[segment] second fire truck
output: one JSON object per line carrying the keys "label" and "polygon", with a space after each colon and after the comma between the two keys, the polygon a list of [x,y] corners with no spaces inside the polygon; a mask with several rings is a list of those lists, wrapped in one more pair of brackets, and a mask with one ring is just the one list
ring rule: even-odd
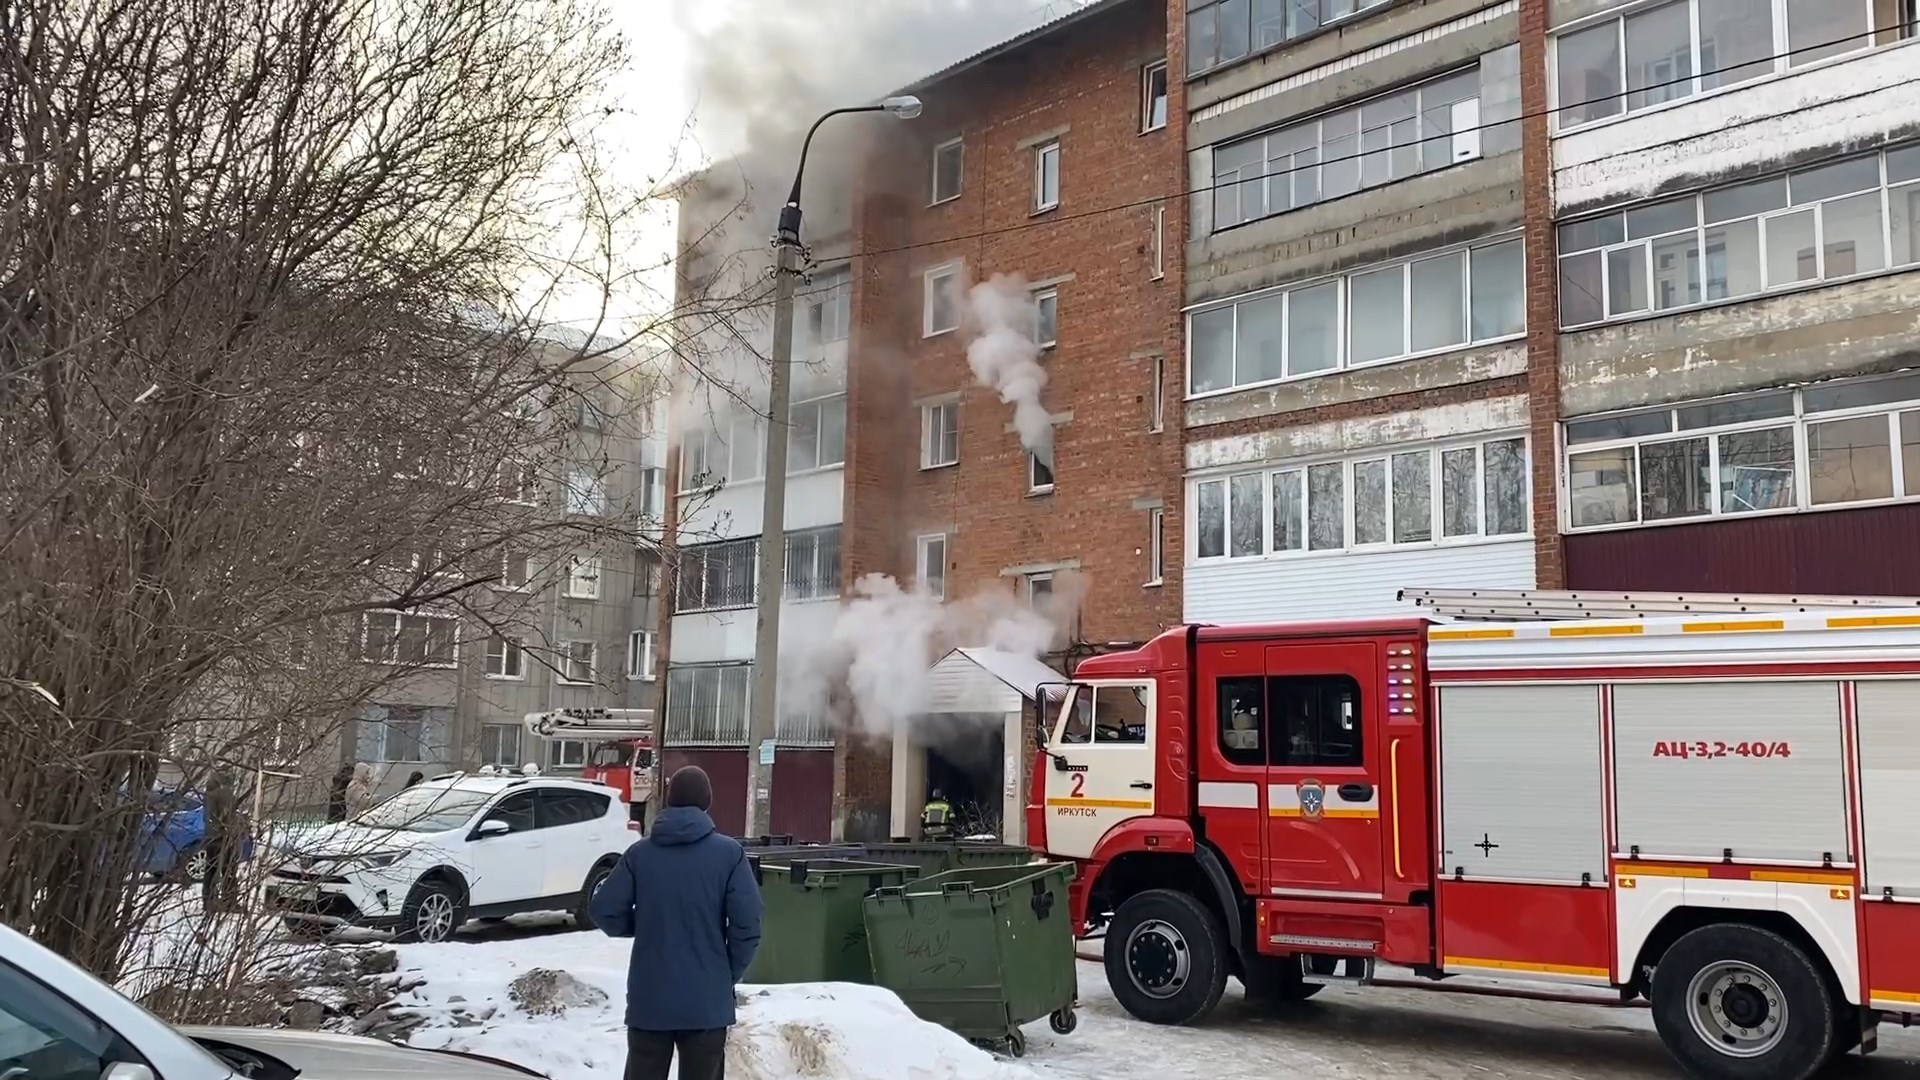
{"label": "second fire truck", "polygon": [[1800,1080],[1854,1047],[1871,1051],[1880,1018],[1920,1011],[1920,610],[1836,605],[1799,610],[1655,615],[1629,603],[1615,617],[1438,623],[1422,618],[1171,630],[1141,647],[1084,661],[1041,729],[1027,823],[1034,848],[1079,863],[1071,915],[1083,933],[1104,927],[1107,976],[1122,1006],[1142,1020],[1180,1025],[1206,1016],[1234,977],[1256,998],[1302,1000],[1329,983],[1369,983],[1382,963],[1439,983],[1459,977],[1523,979],[1647,999],[1662,1041],[1693,1075],[1732,1080]]}

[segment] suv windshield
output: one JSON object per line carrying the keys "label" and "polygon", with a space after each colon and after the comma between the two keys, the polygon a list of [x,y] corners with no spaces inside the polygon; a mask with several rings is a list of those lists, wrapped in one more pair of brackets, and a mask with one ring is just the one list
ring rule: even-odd
{"label": "suv windshield", "polygon": [[368,827],[419,832],[439,832],[454,829],[466,822],[490,798],[491,793],[434,786],[420,785],[400,792],[351,820],[354,824]]}

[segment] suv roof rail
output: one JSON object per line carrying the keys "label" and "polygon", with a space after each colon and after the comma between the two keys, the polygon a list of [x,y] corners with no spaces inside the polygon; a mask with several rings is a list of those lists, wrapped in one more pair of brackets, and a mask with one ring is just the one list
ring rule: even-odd
{"label": "suv roof rail", "polygon": [[465,777],[467,774],[463,771],[457,770],[428,778],[432,781],[451,780],[456,780]]}

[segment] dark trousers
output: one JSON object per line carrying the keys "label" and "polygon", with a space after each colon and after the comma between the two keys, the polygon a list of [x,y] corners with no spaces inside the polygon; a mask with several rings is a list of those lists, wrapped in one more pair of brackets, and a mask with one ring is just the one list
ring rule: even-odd
{"label": "dark trousers", "polygon": [[628,1029],[628,1056],[624,1080],[667,1080],[675,1052],[679,1054],[678,1080],[723,1080],[725,1069],[725,1044],[727,1028],[696,1031],[657,1032]]}
{"label": "dark trousers", "polygon": [[203,910],[212,912],[237,910],[238,906],[237,860],[238,846],[218,836],[207,839],[205,849],[209,857],[207,873],[202,883]]}

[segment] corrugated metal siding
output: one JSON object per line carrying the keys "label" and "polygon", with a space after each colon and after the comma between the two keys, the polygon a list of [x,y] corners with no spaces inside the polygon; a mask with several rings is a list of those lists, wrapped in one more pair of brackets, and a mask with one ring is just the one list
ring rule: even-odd
{"label": "corrugated metal siding", "polygon": [[1920,561],[1910,556],[1920,549],[1920,503],[1842,511],[1833,511],[1565,536],[1565,561],[1568,589],[1796,593],[1856,595],[1920,595]]}
{"label": "corrugated metal siding", "polygon": [[955,652],[934,665],[927,673],[927,713],[1003,713],[1021,711],[1022,698],[1018,691],[962,654]]}
{"label": "corrugated metal siding", "polygon": [[1535,588],[1534,546],[1530,539],[1506,543],[1296,559],[1231,561],[1187,566],[1184,617],[1189,622],[1237,623],[1373,616],[1414,613],[1417,609],[1396,599],[1400,589],[1411,587]]}
{"label": "corrugated metal siding", "polygon": [[[773,773],[772,830],[777,834],[791,834],[800,841],[825,841],[830,838],[833,785],[833,754],[832,750],[780,750],[776,756]],[[708,772],[714,794],[710,815],[721,833],[739,837],[744,829],[747,773],[747,753],[737,749],[667,749],[663,751],[662,760],[666,775],[686,765],[696,765]]]}

